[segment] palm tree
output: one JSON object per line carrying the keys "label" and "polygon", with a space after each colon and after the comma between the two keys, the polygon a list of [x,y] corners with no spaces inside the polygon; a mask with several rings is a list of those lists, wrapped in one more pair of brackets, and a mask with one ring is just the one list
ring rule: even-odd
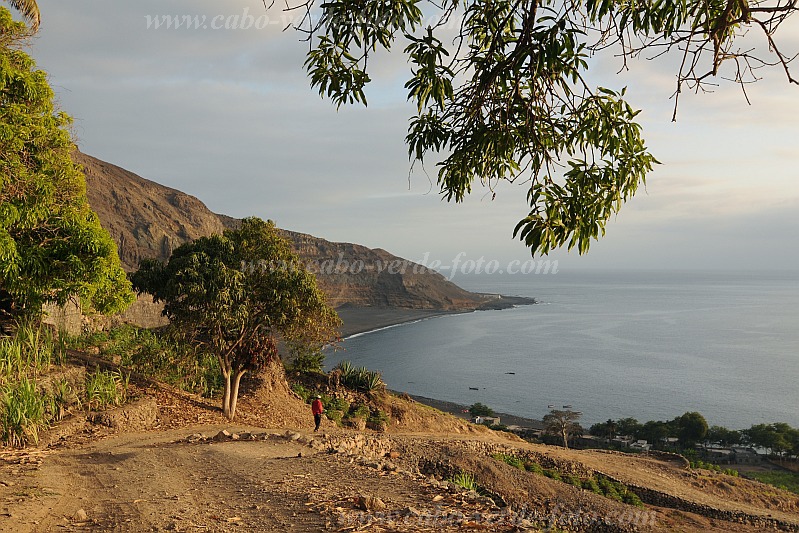
{"label": "palm tree", "polygon": [[30,22],[31,27],[35,32],[38,28],[40,23],[40,12],[36,0],[7,0],[11,7],[17,10]]}

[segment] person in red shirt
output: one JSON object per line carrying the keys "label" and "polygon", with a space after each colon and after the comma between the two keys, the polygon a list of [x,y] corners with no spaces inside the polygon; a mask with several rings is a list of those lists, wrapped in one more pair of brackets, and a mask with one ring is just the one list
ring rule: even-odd
{"label": "person in red shirt", "polygon": [[318,431],[321,423],[322,415],[324,408],[321,400],[321,396],[317,395],[313,401],[311,407],[314,416],[315,426],[314,432]]}

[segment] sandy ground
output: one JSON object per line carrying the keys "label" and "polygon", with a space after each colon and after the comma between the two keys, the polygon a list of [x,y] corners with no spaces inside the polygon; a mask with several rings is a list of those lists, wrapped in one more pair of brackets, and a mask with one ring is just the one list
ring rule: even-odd
{"label": "sandy ground", "polygon": [[387,327],[459,312],[435,311],[428,310],[393,308],[370,308],[345,306],[336,310],[343,322],[340,332],[341,336],[345,337]]}
{"label": "sandy ground", "polygon": [[[380,463],[371,464],[358,457],[313,446],[314,436],[319,443],[324,437],[314,433],[216,425],[108,436],[53,451],[7,452],[0,454],[0,531],[31,532],[72,531],[236,531],[290,532],[341,531],[539,531],[517,523],[505,524],[497,520],[504,513],[488,499],[436,483],[423,475],[400,469],[388,470]],[[628,478],[714,506],[728,500],[729,507],[786,518],[799,524],[799,514],[770,510],[768,501],[743,501],[751,486],[725,495],[702,485],[704,477],[691,475],[659,460],[565,450],[553,447],[518,444],[553,457],[599,467],[623,479]],[[611,511],[621,505],[541,476],[525,474],[532,499],[544,497],[556,506],[584,506]],[[755,532],[759,529],[741,524],[716,521],[669,509],[647,508],[657,518],[645,531]],[[497,442],[495,435],[457,436],[419,435],[388,436],[402,452],[396,464],[402,465],[402,455],[423,449],[455,457],[464,442]],[[268,432],[267,440],[200,443],[186,441],[188,436],[200,432],[211,437],[224,427],[234,432]],[[493,475],[512,483],[521,472],[496,461]],[[390,522],[373,521],[384,515]]]}

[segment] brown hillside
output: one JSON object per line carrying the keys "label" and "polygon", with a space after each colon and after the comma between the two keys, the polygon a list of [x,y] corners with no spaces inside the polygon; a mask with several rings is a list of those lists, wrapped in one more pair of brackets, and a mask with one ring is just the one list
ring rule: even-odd
{"label": "brown hillside", "polygon": [[[186,242],[236,225],[237,219],[213,213],[197,198],[146,179],[124,169],[76,151],[73,159],[84,167],[89,202],[117,244],[124,269],[134,271],[143,258],[167,259],[174,248]],[[321,287],[333,306],[388,307],[430,310],[468,310],[491,304],[494,298],[465,291],[435,272],[379,249],[371,249],[356,244],[332,242],[309,235],[286,231],[296,250],[316,274]]]}

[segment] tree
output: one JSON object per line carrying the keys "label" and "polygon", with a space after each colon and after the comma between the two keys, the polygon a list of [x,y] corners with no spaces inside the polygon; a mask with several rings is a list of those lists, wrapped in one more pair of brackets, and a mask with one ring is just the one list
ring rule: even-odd
{"label": "tree", "polygon": [[[775,65],[783,70],[790,83],[798,83],[789,72],[790,55],[783,52],[775,39],[781,25],[799,9],[795,2],[756,0],[613,1],[497,0],[422,2],[416,0],[308,1],[286,5],[289,11],[306,14],[295,26],[311,44],[305,63],[312,85],[337,105],[366,101],[365,90],[376,52],[402,41],[412,74],[404,87],[417,112],[410,120],[406,142],[412,163],[438,158],[438,184],[445,199],[461,202],[477,180],[495,194],[500,181],[528,183],[529,212],[516,226],[514,232],[533,252],[544,253],[564,245],[586,253],[592,240],[604,235],[606,223],[637,190],[658,160],[648,151],[637,120],[638,112],[625,101],[625,91],[595,86],[588,79],[589,64],[598,56],[620,57],[620,68],[627,69],[638,56],[674,56],[680,66],[676,73],[675,102],[685,90],[704,91],[714,79],[731,79],[740,84],[745,96],[745,84],[759,79],[758,68]],[[747,33],[761,40],[754,46],[741,42]]]}
{"label": "tree", "polygon": [[672,430],[667,422],[659,421],[646,421],[638,430],[635,435],[637,439],[645,440],[651,444],[656,445],[664,439],[672,434]]}
{"label": "tree", "polygon": [[722,446],[731,446],[739,444],[741,441],[741,431],[727,429],[726,427],[718,426],[714,425],[709,428],[707,432],[706,438],[709,442],[718,444]]}
{"label": "tree", "polygon": [[617,434],[627,436],[635,436],[641,428],[641,424],[634,418],[625,418],[617,420]]}
{"label": "tree", "polygon": [[10,6],[17,10],[30,22],[31,26],[34,31],[38,29],[40,22],[40,13],[38,3],[34,0],[7,0]]}
{"label": "tree", "polygon": [[589,432],[592,435],[605,438],[609,442],[615,438],[617,430],[617,424],[613,419],[608,419],[606,422],[596,423],[590,427]]}
{"label": "tree", "polygon": [[36,69],[34,61],[21,49],[30,33],[23,23],[14,22],[8,9],[0,8],[0,306],[0,310],[13,315],[37,316],[46,302],[62,304],[73,298],[80,298],[85,305],[103,313],[111,313],[125,308],[133,299],[130,285],[120,264],[114,243],[87,202],[84,175],[69,156],[75,149],[69,130],[71,118],[54,107],[54,94],[47,81],[46,73]]}
{"label": "tree", "polygon": [[469,412],[473,417],[481,416],[495,417],[495,412],[491,408],[483,404],[478,402],[469,407]]}
{"label": "tree", "polygon": [[568,448],[568,442],[569,438],[575,435],[582,435],[583,429],[577,421],[581,416],[580,412],[568,410],[553,410],[542,419],[547,433],[559,436],[562,440],[565,448]]}
{"label": "tree", "polygon": [[708,425],[703,415],[697,412],[687,412],[674,420],[674,425],[676,429],[677,435],[680,440],[681,445],[686,448],[691,446],[703,440],[707,434],[708,430]]}
{"label": "tree", "polygon": [[154,299],[165,303],[164,314],[185,337],[217,356],[225,382],[225,388],[222,406],[224,416],[234,419],[241,379],[247,371],[256,371],[278,358],[277,346],[281,341],[292,347],[318,348],[334,338],[340,322],[337,315],[326,303],[313,275],[307,271],[286,240],[279,235],[273,221],[264,222],[256,217],[243,220],[239,229],[201,238],[181,246],[174,251],[167,264],[154,260],[143,261],[133,279],[136,290],[153,294]]}

